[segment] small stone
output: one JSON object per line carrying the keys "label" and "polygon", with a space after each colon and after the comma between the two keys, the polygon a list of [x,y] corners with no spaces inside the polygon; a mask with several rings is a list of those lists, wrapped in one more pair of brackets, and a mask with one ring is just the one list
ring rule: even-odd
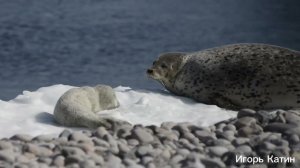
{"label": "small stone", "polygon": [[[15,162],[22,163],[28,163],[29,161],[29,160],[26,156],[22,155],[18,155],[20,156],[17,156]],[[0,160],[1,160],[1,159],[0,158]]]}
{"label": "small stone", "polygon": [[148,163],[153,161],[153,157],[149,156],[145,156],[142,158],[142,162],[144,166],[145,165],[148,164]]}
{"label": "small stone", "polygon": [[149,143],[153,141],[154,139],[152,135],[141,128],[140,127],[136,127],[138,128],[134,128],[132,131],[132,135],[134,139],[135,138],[139,140],[142,144],[145,143]]}
{"label": "small stone", "polygon": [[80,162],[79,165],[81,167],[85,168],[89,168],[96,167],[96,165],[94,161],[92,160],[84,160]]}
{"label": "small stone", "polygon": [[227,166],[219,159],[203,158],[200,159],[203,165],[205,165],[205,167],[210,168],[224,168]]}
{"label": "small stone", "polygon": [[73,140],[79,142],[84,142],[91,141],[91,139],[89,137],[82,133],[77,131],[78,132],[73,132],[70,136],[70,140]]}
{"label": "small stone", "polygon": [[64,156],[77,155],[82,156],[86,155],[84,151],[82,149],[75,147],[63,147],[61,151],[61,152]]}
{"label": "small stone", "polygon": [[255,111],[251,109],[243,109],[239,111],[237,115],[237,118],[248,117],[253,117],[256,112],[257,111]]}
{"label": "small stone", "polygon": [[264,129],[265,131],[276,132],[283,133],[287,131],[296,127],[295,125],[282,123],[274,122],[275,123],[271,123],[267,125]]}
{"label": "small stone", "polygon": [[162,157],[166,160],[170,159],[171,155],[170,151],[166,149],[164,149],[161,154]]}
{"label": "small stone", "polygon": [[10,143],[12,142],[6,141],[0,141],[0,150],[8,149],[12,149],[13,147],[14,146]]}
{"label": "small stone", "polygon": [[291,112],[288,112],[284,113],[285,118],[287,123],[290,124],[292,124],[300,126],[300,116],[295,114]]}
{"label": "small stone", "polygon": [[64,137],[68,139],[71,134],[71,131],[70,131],[66,129],[62,131],[59,135],[59,137]]}
{"label": "small stone", "polygon": [[249,138],[239,137],[237,138],[235,138],[232,142],[232,144],[235,146],[239,146],[247,143],[251,140]]}
{"label": "small stone", "polygon": [[293,144],[298,144],[300,141],[299,136],[296,134],[292,134],[289,138],[289,139],[292,145]]}
{"label": "small stone", "polygon": [[109,143],[101,139],[97,138],[93,138],[92,141],[93,141],[95,146],[100,146],[108,148],[109,147]]}
{"label": "small stone", "polygon": [[249,125],[254,124],[256,123],[256,119],[252,117],[241,117],[243,118],[239,118],[235,123],[235,125],[238,129],[239,128],[246,126],[251,126]]}
{"label": "small stone", "polygon": [[231,131],[235,132],[236,131],[236,127],[232,124],[230,124],[226,125],[223,129],[223,131]]}
{"label": "small stone", "polygon": [[137,153],[139,156],[143,156],[147,154],[151,153],[151,152],[153,149],[151,145],[146,145],[138,147],[137,152]]}
{"label": "small stone", "polygon": [[122,143],[118,143],[118,146],[120,154],[125,154],[129,152],[130,150],[130,149],[126,144]]}
{"label": "small stone", "polygon": [[103,157],[100,155],[95,153],[91,153],[90,155],[89,153],[90,158],[98,165],[103,165],[104,161]]}
{"label": "small stone", "polygon": [[276,146],[273,144],[269,142],[266,141],[264,142],[261,144],[260,143],[259,149],[271,151],[275,150]]}
{"label": "small stone", "polygon": [[51,142],[54,138],[54,137],[50,135],[40,135],[38,136],[37,136],[31,140],[36,141]]}
{"label": "small stone", "polygon": [[248,137],[253,134],[261,134],[259,133],[263,132],[263,130],[259,125],[255,124],[252,125],[243,127],[238,130],[238,135],[242,137]]}
{"label": "small stone", "polygon": [[147,168],[156,168],[155,164],[151,162],[152,163],[148,163],[146,167]]}
{"label": "small stone", "polygon": [[114,154],[120,153],[119,152],[118,146],[116,140],[109,134],[107,134],[103,136],[103,139],[107,141],[108,142],[110,146],[109,150]]}
{"label": "small stone", "polygon": [[128,145],[135,146],[139,145],[139,141],[135,139],[128,139],[127,141]]}
{"label": "small stone", "polygon": [[185,158],[181,155],[177,154],[178,155],[174,155],[171,159],[170,162],[171,164],[175,164],[178,163],[184,159]]}
{"label": "small stone", "polygon": [[224,153],[228,152],[228,149],[226,147],[220,146],[213,146],[211,147],[207,147],[208,152],[212,155],[219,157],[221,157]]}
{"label": "small stone", "polygon": [[184,156],[188,156],[186,155],[190,154],[190,150],[186,149],[184,149],[180,148],[182,149],[178,149],[177,148],[176,153],[181,155]]}
{"label": "small stone", "polygon": [[122,163],[121,165],[121,159],[120,158],[113,155],[109,155],[107,161],[106,165],[108,166],[106,167],[113,168],[121,167]]}
{"label": "small stone", "polygon": [[26,151],[27,151],[34,154],[38,156],[49,156],[53,153],[52,150],[49,149],[44,147],[40,147],[34,144],[27,144],[25,147]]}
{"label": "small stone", "polygon": [[63,156],[59,155],[57,156],[53,159],[52,165],[53,164],[55,166],[59,167],[63,167],[65,164],[65,158]]}
{"label": "small stone", "polygon": [[83,159],[82,156],[76,155],[69,155],[71,156],[67,156],[65,159],[65,164],[67,165],[75,163],[78,163]]}
{"label": "small stone", "polygon": [[0,160],[2,160],[8,162],[13,163],[15,159],[15,155],[11,150],[7,149],[5,150],[1,150],[0,153]]}
{"label": "small stone", "polygon": [[248,154],[252,152],[251,146],[250,148],[248,145],[242,145],[240,146],[239,146],[233,151],[240,154]]}
{"label": "small stone", "polygon": [[48,157],[46,157],[42,156],[44,157],[39,157],[37,161],[41,163],[47,163],[45,164],[50,165],[52,161],[52,159]]}
{"label": "small stone", "polygon": [[17,140],[21,141],[28,142],[32,140],[32,136],[25,134],[17,134],[13,136],[9,139],[12,140]]}
{"label": "small stone", "polygon": [[198,130],[200,131],[196,131],[195,134],[197,138],[199,138],[200,141],[204,142],[209,141],[215,139],[212,134],[213,133],[204,130],[202,131]]}
{"label": "small stone", "polygon": [[223,139],[219,138],[221,139],[217,139],[213,141],[213,144],[216,146],[224,146],[231,145],[230,141],[226,140],[227,139]]}
{"label": "small stone", "polygon": [[101,127],[97,128],[98,129],[94,132],[94,136],[98,137],[99,138],[103,138],[104,135],[109,134],[105,127]]}

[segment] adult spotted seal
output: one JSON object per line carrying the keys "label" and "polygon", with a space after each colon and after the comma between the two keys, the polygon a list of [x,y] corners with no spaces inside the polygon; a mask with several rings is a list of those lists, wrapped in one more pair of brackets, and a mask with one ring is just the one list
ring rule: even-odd
{"label": "adult spotted seal", "polygon": [[236,110],[242,108],[265,109],[288,109],[300,107],[300,52],[289,49],[265,44],[233,44],[209,49],[191,53],[166,53],[161,55],[157,60],[153,62],[153,66],[147,70],[148,76],[160,82],[169,91],[177,95],[189,97],[206,104],[214,104],[224,108]]}
{"label": "adult spotted seal", "polygon": [[126,123],[125,122],[113,119],[105,118],[101,118],[97,115],[95,113],[102,110],[106,110],[116,108],[120,105],[116,97],[114,90],[110,86],[102,85],[98,85],[94,87],[84,86],[86,87],[74,88],[69,90],[60,97],[55,107],[54,112],[54,117],[58,123],[67,126],[72,126],[78,127],[82,126],[84,127],[95,128],[100,126],[111,127],[118,122]]}

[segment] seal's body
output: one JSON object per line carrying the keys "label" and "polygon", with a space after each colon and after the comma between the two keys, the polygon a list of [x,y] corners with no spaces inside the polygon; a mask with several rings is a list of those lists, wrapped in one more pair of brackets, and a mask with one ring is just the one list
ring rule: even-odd
{"label": "seal's body", "polygon": [[283,109],[300,108],[300,52],[280,47],[262,44],[234,44],[205,50],[192,53],[167,53],[160,56],[158,60],[154,62],[153,67],[146,72],[150,77],[159,81],[171,92],[175,94],[192,98],[200,102],[208,104],[215,104],[221,107],[231,109],[249,108],[258,109],[276,109],[281,108]]}
{"label": "seal's body", "polygon": [[100,126],[111,127],[111,124],[109,119],[100,118],[100,117],[94,113],[105,110],[116,108],[120,105],[116,97],[114,90],[110,86],[102,85],[98,85],[94,87],[89,87],[87,86],[78,88],[74,88],[69,90],[61,96],[56,105],[54,111],[54,117],[58,123],[67,126],[74,126],[78,127],[82,126],[84,127],[95,128]]}

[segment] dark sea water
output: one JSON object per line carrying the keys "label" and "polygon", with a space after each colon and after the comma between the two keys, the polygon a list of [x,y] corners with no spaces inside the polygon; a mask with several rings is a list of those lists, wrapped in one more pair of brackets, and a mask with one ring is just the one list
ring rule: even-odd
{"label": "dark sea water", "polygon": [[157,82],[147,79],[144,71],[161,52],[174,51],[183,51],[190,52],[226,44],[246,42],[265,43],[273,44],[300,50],[300,0],[294,0],[197,0],[32,0],[28,1],[22,0],[0,0],[0,99],[8,100],[13,98],[24,90],[34,90],[40,87],[56,84],[66,84],[79,86],[84,85],[94,85],[100,83],[116,86],[120,85],[143,89],[154,88],[162,88]]}

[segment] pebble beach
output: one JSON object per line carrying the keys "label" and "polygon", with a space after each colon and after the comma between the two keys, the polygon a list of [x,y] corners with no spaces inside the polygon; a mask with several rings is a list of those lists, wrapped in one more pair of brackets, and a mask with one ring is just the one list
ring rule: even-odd
{"label": "pebble beach", "polygon": [[41,135],[34,137],[24,134],[19,134],[6,138],[0,139],[0,167],[32,168],[39,167],[66,167],[79,168],[92,167],[115,168],[119,167],[144,168],[178,168],[182,167],[193,168],[228,168],[246,167],[253,168],[282,168],[287,167],[296,168],[300,167],[300,112],[279,110],[271,112],[263,111],[256,111],[248,109],[239,110],[237,117],[217,123],[208,127],[198,126],[187,122],[183,123],[167,122],[163,123],[159,126],[150,125],[148,126],[124,124],[111,128],[100,127],[94,130],[75,131],[65,130],[60,133],[57,137],[46,135]]}

